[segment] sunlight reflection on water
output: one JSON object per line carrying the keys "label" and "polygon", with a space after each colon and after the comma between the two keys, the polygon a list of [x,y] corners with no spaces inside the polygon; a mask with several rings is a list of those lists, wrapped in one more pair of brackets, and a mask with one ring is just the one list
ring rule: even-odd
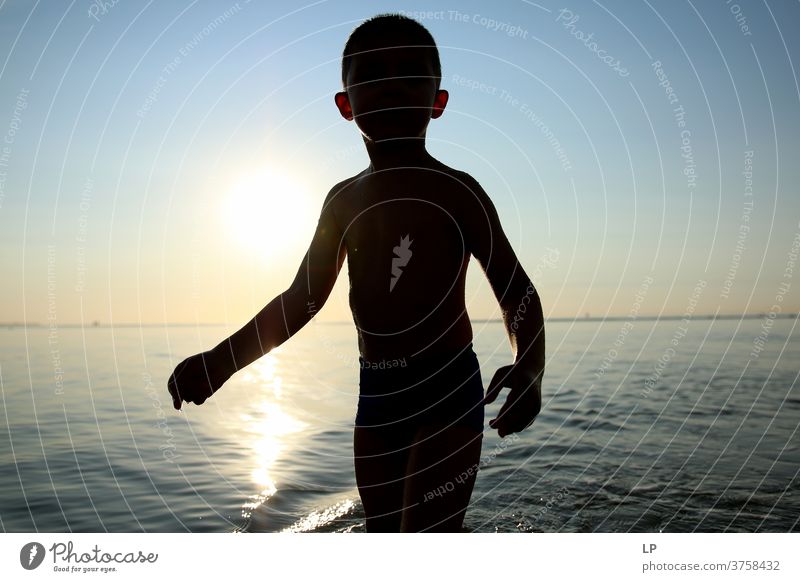
{"label": "sunlight reflection on water", "polygon": [[276,372],[278,353],[271,353],[252,365],[242,381],[261,386],[265,397],[257,406],[253,414],[242,414],[241,419],[245,432],[250,436],[248,440],[251,444],[251,457],[254,467],[251,472],[252,479],[261,489],[259,494],[249,496],[242,506],[242,517],[249,518],[253,510],[278,491],[271,470],[285,448],[286,436],[306,429],[308,425],[287,413],[277,401],[282,399],[282,377]]}
{"label": "sunlight reflection on water", "polygon": [[284,533],[291,533],[308,532],[318,530],[353,511],[355,508],[355,502],[351,499],[347,499],[320,511],[314,511],[291,526],[280,531]]}

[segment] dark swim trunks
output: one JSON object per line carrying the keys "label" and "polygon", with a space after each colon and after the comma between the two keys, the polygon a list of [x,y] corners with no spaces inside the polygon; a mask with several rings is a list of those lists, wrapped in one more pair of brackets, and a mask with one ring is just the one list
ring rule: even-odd
{"label": "dark swim trunks", "polygon": [[386,360],[379,362],[368,362],[360,358],[360,392],[355,423],[359,427],[415,428],[424,425],[450,426],[455,425],[466,425],[482,433],[484,426],[484,407],[482,401],[484,393],[477,356],[470,345],[458,352],[434,357],[424,355],[396,360]]}

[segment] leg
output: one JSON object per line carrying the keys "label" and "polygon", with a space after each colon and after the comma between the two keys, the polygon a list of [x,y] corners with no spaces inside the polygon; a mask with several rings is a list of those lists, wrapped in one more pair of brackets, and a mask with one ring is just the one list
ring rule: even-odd
{"label": "leg", "polygon": [[356,481],[366,516],[366,527],[368,532],[399,532],[403,508],[404,479],[411,442],[407,432],[391,428],[357,427],[354,431],[354,453]]}
{"label": "leg", "polygon": [[401,531],[460,532],[466,510],[468,506],[476,477],[481,452],[482,432],[473,427],[462,424],[443,427],[427,426],[419,428],[409,457]]}

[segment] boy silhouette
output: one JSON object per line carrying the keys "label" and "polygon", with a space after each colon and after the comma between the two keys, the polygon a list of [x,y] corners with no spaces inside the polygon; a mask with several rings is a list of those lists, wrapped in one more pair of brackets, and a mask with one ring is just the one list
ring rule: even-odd
{"label": "boy silhouette", "polygon": [[[495,209],[487,194],[470,175],[442,164],[425,150],[427,123],[443,114],[449,94],[440,88],[441,70],[436,44],[427,29],[415,20],[399,15],[380,15],[363,22],[350,36],[343,51],[342,76],[344,91],[335,94],[335,103],[343,118],[356,122],[371,162],[365,170],[333,187],[326,197],[311,244],[290,287],[265,306],[248,324],[211,350],[186,359],[177,366],[167,385],[177,410],[184,401],[202,405],[233,374],[293,336],[325,303],[347,256],[350,281],[350,305],[357,330],[360,355],[360,392],[354,432],[355,474],[366,517],[366,531],[460,531],[473,487],[481,452],[484,404],[493,402],[503,387],[511,389],[496,418],[488,423],[501,437],[527,428],[539,412],[545,359],[543,318],[540,299],[503,232]],[[499,303],[515,357],[514,363],[497,369],[484,396],[478,361],[472,348],[472,329],[465,306],[465,276],[471,255],[479,261]]]}

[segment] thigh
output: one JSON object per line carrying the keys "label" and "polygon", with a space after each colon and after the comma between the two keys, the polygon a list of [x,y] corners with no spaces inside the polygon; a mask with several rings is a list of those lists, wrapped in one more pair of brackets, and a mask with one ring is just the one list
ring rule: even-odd
{"label": "thigh", "polygon": [[403,509],[404,480],[413,434],[402,430],[356,426],[354,432],[354,460],[357,485],[366,517],[367,532],[399,532]]}
{"label": "thigh", "polygon": [[424,427],[417,432],[409,459],[404,496],[404,509],[401,527],[402,531],[460,532],[466,510],[469,504],[478,468],[481,453],[482,433],[474,427],[462,424],[436,428],[432,426]]}

